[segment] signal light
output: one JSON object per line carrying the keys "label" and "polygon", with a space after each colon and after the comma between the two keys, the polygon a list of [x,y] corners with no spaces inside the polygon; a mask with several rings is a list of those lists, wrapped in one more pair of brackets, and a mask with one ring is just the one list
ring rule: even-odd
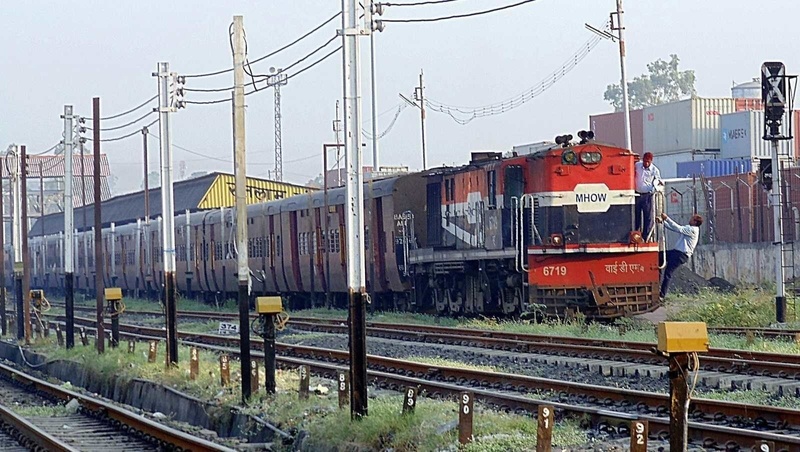
{"label": "signal light", "polygon": [[593,140],[595,135],[593,131],[589,130],[589,131],[582,130],[578,132],[578,136],[581,140],[580,144],[585,144],[588,140]]}
{"label": "signal light", "polygon": [[173,106],[178,109],[185,108],[186,103],[185,98],[185,76],[175,76],[175,80],[173,96]]}
{"label": "signal light", "polygon": [[556,144],[563,146],[561,147],[566,147],[570,145],[570,141],[574,138],[571,134],[566,134],[568,135],[563,135],[557,136],[554,140]]}

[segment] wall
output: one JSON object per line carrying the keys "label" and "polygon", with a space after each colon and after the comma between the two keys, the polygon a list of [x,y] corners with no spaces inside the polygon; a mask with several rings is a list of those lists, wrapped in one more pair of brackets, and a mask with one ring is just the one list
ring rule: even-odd
{"label": "wall", "polygon": [[[770,243],[722,244],[718,243],[698,246],[692,258],[691,266],[694,271],[704,278],[720,277],[736,285],[756,285],[775,284],[775,272],[776,247]],[[795,262],[800,262],[800,246],[794,249]]]}

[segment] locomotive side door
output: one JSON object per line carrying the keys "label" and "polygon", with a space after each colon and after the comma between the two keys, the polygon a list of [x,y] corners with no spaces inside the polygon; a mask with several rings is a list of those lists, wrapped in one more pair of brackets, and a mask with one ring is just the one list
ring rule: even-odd
{"label": "locomotive side door", "polygon": [[503,237],[503,247],[509,247],[513,246],[513,224],[514,214],[513,210],[517,205],[511,200],[515,198],[519,203],[524,193],[524,174],[523,169],[519,164],[505,167],[503,175],[504,179],[502,223]]}

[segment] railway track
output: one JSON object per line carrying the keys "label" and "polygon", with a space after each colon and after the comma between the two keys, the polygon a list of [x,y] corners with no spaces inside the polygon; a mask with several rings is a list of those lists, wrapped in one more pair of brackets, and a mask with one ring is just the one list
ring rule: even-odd
{"label": "railway track", "polygon": [[[0,399],[5,406],[0,406],[0,418],[20,444],[30,449],[48,451],[159,451],[163,450],[206,451],[230,451],[234,450],[206,440],[192,436],[106,402],[46,382],[0,363]],[[21,416],[8,408],[9,404],[32,407],[54,407],[76,399],[79,406],[75,413],[65,411],[56,417],[46,413]]]}
{"label": "railway track", "polygon": [[[526,353],[535,353],[582,358],[632,362],[642,364],[663,365],[665,360],[654,353],[655,344],[651,343],[526,333],[513,333],[489,330],[422,325],[367,322],[367,333],[372,336],[391,339],[466,346]],[[800,355],[792,355],[742,350],[715,348],[711,347],[708,352],[702,355],[701,365],[703,370],[713,372],[775,377],[800,381]],[[347,334],[348,329],[345,319],[324,319],[305,317],[291,317],[289,325],[296,329],[337,334]],[[238,313],[199,312],[184,311],[179,313],[180,318],[238,321]],[[127,311],[131,314],[159,316],[163,314],[158,311]]]}
{"label": "railway track", "polygon": [[[489,372],[426,364],[372,355],[368,355],[370,378],[380,386],[402,389],[404,384],[418,385],[434,397],[453,394],[466,388],[472,388],[480,400],[507,411],[534,412],[541,400],[530,399],[529,394],[541,391],[551,393],[558,407],[567,413],[587,415],[593,418],[616,422],[614,430],[633,419],[646,419],[656,426],[655,433],[668,431],[667,407],[669,403],[668,396],[664,394],[494,372]],[[762,440],[769,440],[788,450],[800,450],[800,411],[773,407],[752,405],[698,398],[692,400],[691,437],[701,444],[729,447],[732,443],[747,448]],[[349,359],[348,353],[344,351],[277,343],[278,362],[284,366],[309,365],[325,376],[333,378],[336,374],[332,369],[342,370]],[[179,332],[179,339],[186,345],[192,345],[234,355],[238,354],[238,339],[224,336]],[[164,331],[159,328],[120,324],[121,335],[143,340],[154,338],[164,339]],[[90,327],[95,322],[91,319],[76,318],[76,323]],[[254,339],[251,346],[257,350],[262,349],[263,342]],[[259,351],[253,351],[254,356],[264,356]]]}

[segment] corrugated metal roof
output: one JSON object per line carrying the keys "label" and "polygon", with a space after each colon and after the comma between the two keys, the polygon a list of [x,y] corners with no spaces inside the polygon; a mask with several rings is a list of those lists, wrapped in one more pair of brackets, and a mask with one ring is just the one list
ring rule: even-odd
{"label": "corrugated metal roof", "polygon": [[[223,201],[230,201],[223,206],[231,206],[235,202],[232,195],[228,200],[224,195],[224,191],[231,192],[227,182],[233,181],[233,175],[216,172],[191,179],[175,182],[173,188],[173,196],[176,214],[181,214],[188,210],[192,212],[209,208],[219,208],[219,204],[211,205]],[[103,201],[100,220],[105,228],[112,222],[118,225],[135,222],[136,220],[144,217],[144,191],[117,196]],[[253,196],[248,200],[254,204],[259,202],[260,190],[278,190],[282,188],[289,196],[299,192],[306,192],[312,189],[297,185],[252,178],[248,178],[248,185],[253,187]],[[44,222],[44,235],[53,234],[63,231],[64,221],[62,212],[40,218],[32,229],[31,235],[41,235],[43,226],[39,222]],[[161,214],[161,190],[157,187],[149,190],[149,218],[155,218]],[[80,206],[81,182],[77,180],[75,189],[77,205],[74,214],[76,228],[82,228],[83,210]],[[88,227],[93,226],[94,216],[93,204],[88,204],[85,209]],[[91,179],[87,179],[87,199],[91,199]]]}
{"label": "corrugated metal roof", "polygon": [[[45,178],[52,177],[63,177],[65,172],[64,155],[56,155],[28,156],[29,166],[29,178],[39,178],[41,173]],[[86,177],[90,177],[94,175],[93,154],[83,154],[83,173]],[[100,154],[100,173],[101,177],[108,177],[110,173],[110,169],[108,159],[106,154]],[[73,175],[79,177],[82,172],[80,154],[73,154]],[[0,158],[0,170],[2,170],[2,177],[6,179],[9,175],[6,165],[6,155]],[[14,164],[9,161],[9,165]]]}
{"label": "corrugated metal roof", "polygon": [[[139,218],[144,218],[144,191],[117,196],[104,201],[101,208],[101,222],[104,228],[114,222],[119,225],[134,222]],[[196,211],[201,200],[219,174],[212,173],[198,178],[175,182],[173,188],[174,203],[176,213],[182,213],[186,210]],[[63,213],[57,213],[40,218],[34,225],[31,232],[31,236],[42,235],[42,225],[38,222],[44,222],[44,235],[55,234],[64,230],[64,220]],[[161,214],[161,192],[160,188],[149,189],[149,207],[150,217],[154,218]],[[83,216],[84,208],[76,207],[74,211],[74,226],[79,229],[83,227]],[[85,207],[87,226],[92,228],[94,220],[94,204],[90,204]],[[78,186],[76,195],[80,196],[80,187]],[[87,187],[87,196],[89,191]]]}
{"label": "corrugated metal roof", "polygon": [[[311,188],[293,184],[247,177],[246,182],[246,201],[248,205],[277,199],[281,199],[313,191]],[[233,206],[235,202],[235,179],[233,175],[227,174],[218,174],[218,176],[197,207],[206,209]]]}

